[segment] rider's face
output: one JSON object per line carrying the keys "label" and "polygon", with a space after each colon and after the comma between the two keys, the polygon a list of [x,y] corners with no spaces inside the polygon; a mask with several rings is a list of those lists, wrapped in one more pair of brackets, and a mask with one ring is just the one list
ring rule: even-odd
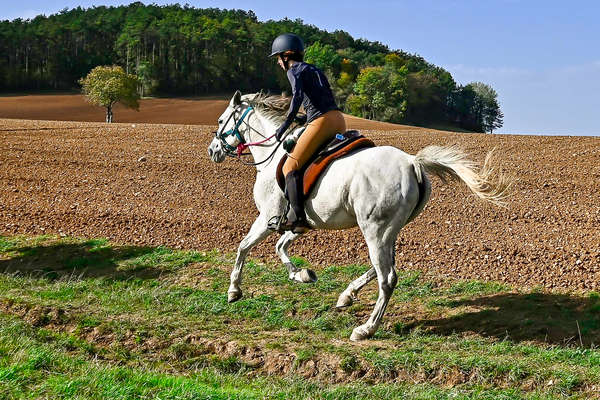
{"label": "rider's face", "polygon": [[284,70],[286,70],[286,67],[282,56],[281,55],[277,57],[278,63],[279,66]]}

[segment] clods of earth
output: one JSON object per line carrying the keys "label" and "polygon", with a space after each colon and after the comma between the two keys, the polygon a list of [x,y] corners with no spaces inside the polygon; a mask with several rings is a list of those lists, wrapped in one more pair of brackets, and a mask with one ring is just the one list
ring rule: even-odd
{"label": "clods of earth", "polygon": [[[52,234],[92,238],[103,237],[119,243],[205,250],[217,249],[225,254],[234,253],[258,213],[251,197],[256,170],[231,159],[217,165],[209,159],[206,151],[216,126],[199,125],[44,121],[39,120],[0,119],[0,235],[29,235]],[[495,149],[497,170],[516,178],[506,209],[484,203],[469,193],[463,185],[432,180],[432,196],[423,213],[400,232],[396,249],[396,268],[422,271],[424,278],[435,282],[460,279],[474,279],[505,282],[520,287],[539,287],[572,290],[600,290],[600,137],[561,137],[459,133],[371,122],[349,117],[349,126],[359,128],[378,145],[392,145],[414,155],[423,146],[456,144],[481,163],[489,150]],[[311,231],[293,244],[289,253],[305,258],[317,271],[329,265],[369,263],[367,249],[359,229],[344,231]],[[275,260],[276,233],[251,252],[250,256],[264,260]]]}

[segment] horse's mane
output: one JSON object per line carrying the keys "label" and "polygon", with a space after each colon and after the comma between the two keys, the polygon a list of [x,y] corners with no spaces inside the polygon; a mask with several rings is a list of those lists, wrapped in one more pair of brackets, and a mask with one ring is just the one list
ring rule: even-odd
{"label": "horse's mane", "polygon": [[249,104],[263,116],[277,124],[281,124],[285,119],[291,103],[291,98],[278,95],[273,95],[263,92],[258,92],[253,96],[249,96],[247,100]]}

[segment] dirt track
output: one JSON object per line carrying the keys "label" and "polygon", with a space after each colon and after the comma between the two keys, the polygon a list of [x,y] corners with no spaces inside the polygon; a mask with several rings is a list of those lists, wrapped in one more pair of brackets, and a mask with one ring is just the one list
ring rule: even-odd
{"label": "dirt track", "polygon": [[[214,126],[122,124],[12,120],[4,119],[0,121],[0,234],[30,234],[57,233],[88,237],[108,237],[118,242],[218,250],[233,253],[257,214],[251,195],[255,171],[230,160],[217,166],[208,159],[206,151]],[[505,281],[516,285],[571,289],[600,289],[600,137],[545,137],[449,133],[352,119],[349,125],[361,129],[378,144],[392,144],[412,154],[427,145],[457,143],[481,162],[488,150],[497,147],[500,169],[518,177],[509,209],[504,210],[482,203],[456,183],[446,186],[434,179],[432,197],[423,214],[401,231],[396,261],[398,267],[423,270],[428,279],[438,280],[463,278]],[[294,244],[290,252],[307,259],[319,268],[332,264],[368,262],[367,250],[359,231],[355,229],[343,232],[311,232]],[[187,109],[177,102],[178,107],[165,111],[165,115],[202,122],[213,117],[223,105],[205,105],[213,111],[199,114],[198,105]],[[274,259],[274,236],[253,251],[250,256]],[[0,99],[0,117],[13,116],[6,113],[9,97]],[[55,116],[68,119],[68,113]]]}

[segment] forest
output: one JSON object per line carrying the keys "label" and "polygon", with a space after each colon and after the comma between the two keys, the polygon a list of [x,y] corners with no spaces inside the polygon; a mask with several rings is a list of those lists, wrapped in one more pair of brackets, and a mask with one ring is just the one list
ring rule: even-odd
{"label": "forest", "polygon": [[78,81],[97,65],[118,65],[140,78],[142,93],[173,96],[194,96],[229,93],[237,89],[248,92],[263,90],[289,93],[289,84],[285,75],[268,56],[273,38],[284,32],[294,32],[304,39],[306,46],[305,60],[318,66],[326,72],[340,106],[348,113],[370,119],[419,125],[438,125],[488,133],[502,126],[502,115],[495,90],[480,81],[458,86],[449,72],[428,62],[418,55],[391,49],[382,43],[354,38],[343,30],[328,32],[298,19],[269,20],[262,23],[252,11],[209,8],[201,9],[179,4],[165,6],[147,5],[137,2],[126,6],[65,9],[56,14],[24,20],[0,21],[0,92],[79,89]]}

